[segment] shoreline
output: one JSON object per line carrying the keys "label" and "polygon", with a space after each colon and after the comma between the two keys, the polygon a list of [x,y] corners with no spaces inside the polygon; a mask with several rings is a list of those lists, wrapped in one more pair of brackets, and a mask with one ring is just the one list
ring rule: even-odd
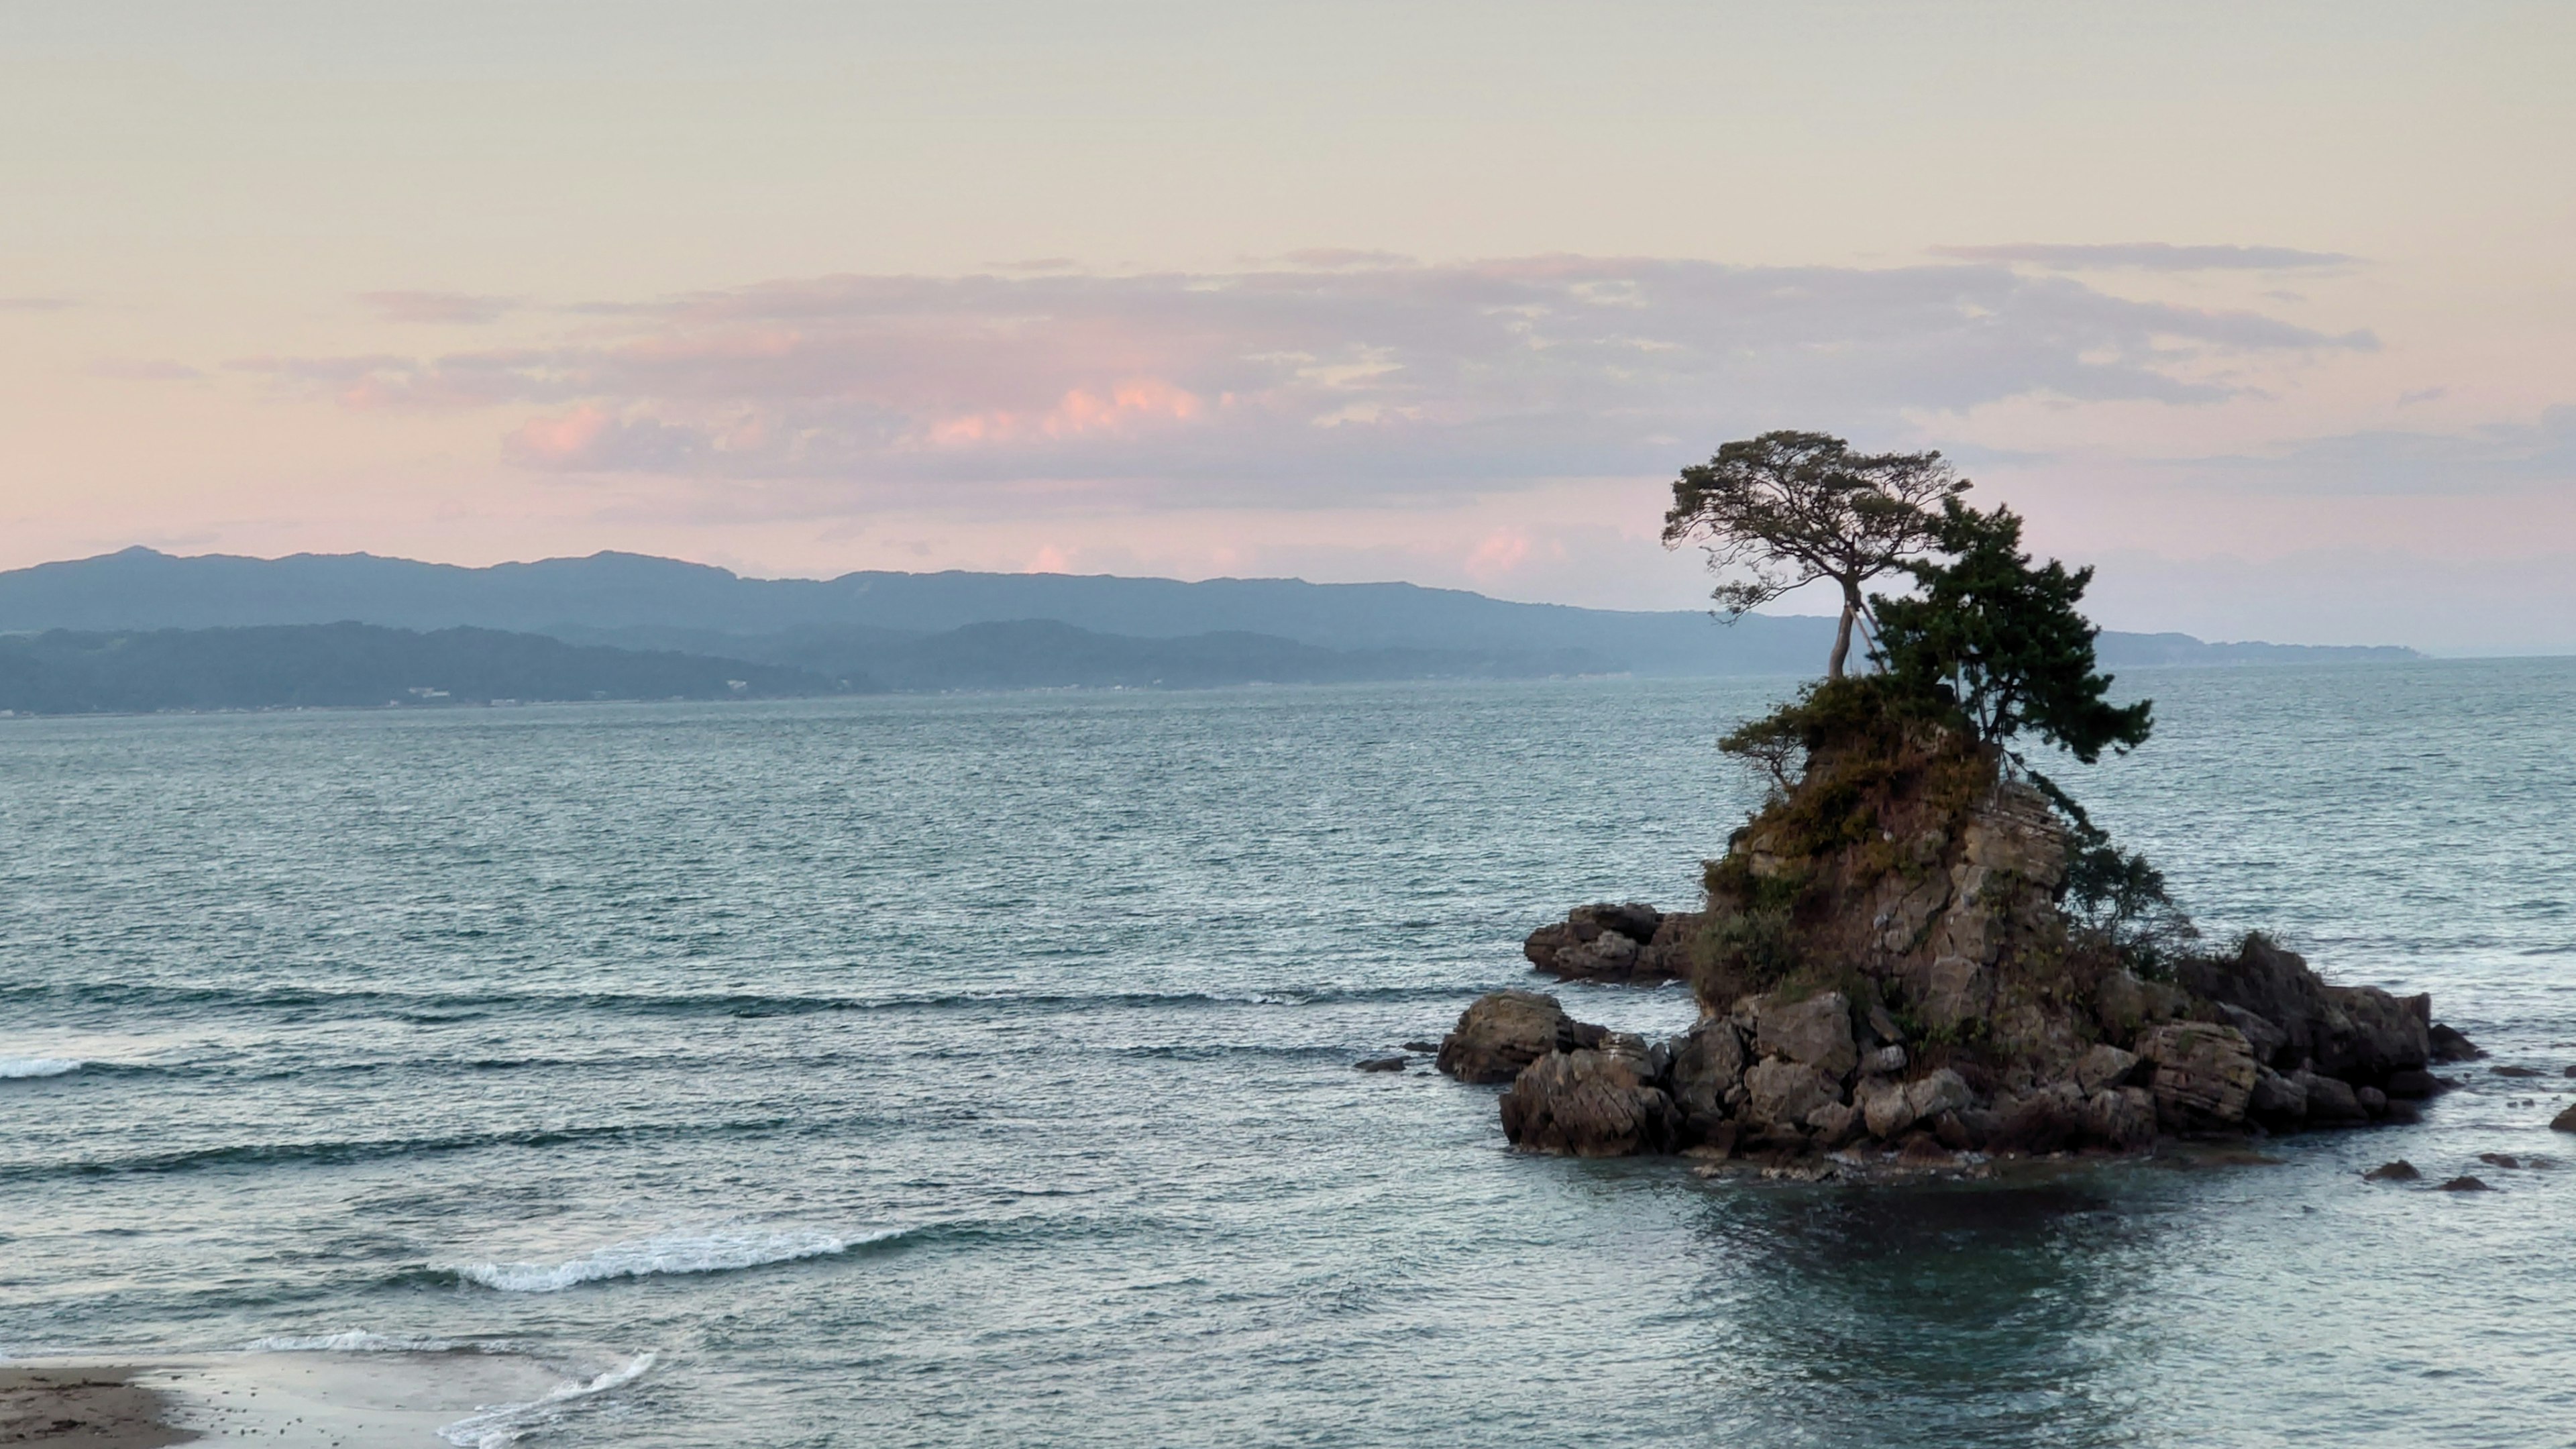
{"label": "shoreline", "polygon": [[561,1407],[629,1381],[651,1363],[648,1355],[597,1377],[527,1355],[474,1349],[318,1348],[166,1356],[62,1357],[0,1362],[0,1449],[21,1445],[81,1446],[85,1449],[159,1449],[163,1446],[236,1442],[329,1449],[438,1449],[455,1442],[506,1443],[552,1419]]}

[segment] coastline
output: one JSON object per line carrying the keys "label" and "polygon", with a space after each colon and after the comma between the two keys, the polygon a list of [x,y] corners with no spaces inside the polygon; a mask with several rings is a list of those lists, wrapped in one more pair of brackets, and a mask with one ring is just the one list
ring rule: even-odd
{"label": "coastline", "polygon": [[238,1442],[335,1449],[431,1449],[452,1444],[508,1444],[551,1419],[560,1406],[636,1376],[646,1359],[588,1382],[526,1355],[475,1351],[316,1347],[309,1349],[116,1359],[53,1358],[0,1362],[0,1446],[53,1445],[100,1449],[157,1449],[170,1445]]}

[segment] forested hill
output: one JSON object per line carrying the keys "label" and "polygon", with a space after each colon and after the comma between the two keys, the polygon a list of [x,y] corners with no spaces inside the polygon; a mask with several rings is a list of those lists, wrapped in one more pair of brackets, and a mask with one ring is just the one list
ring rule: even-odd
{"label": "forested hill", "polygon": [[1263,683],[1351,683],[1446,678],[1490,678],[1586,672],[1583,658],[1391,649],[1336,651],[1270,636],[1233,632],[1164,639],[1105,635],[1050,621],[980,623],[929,635],[857,628],[816,628],[759,636],[708,636],[762,651],[756,661],[693,650],[575,644],[547,636],[474,628],[420,632],[353,623],[0,635],[0,712],[38,714],[352,706],[448,707],[498,702],[751,698],[849,693],[1085,687],[1190,688]]}
{"label": "forested hill", "polygon": [[110,633],[61,631],[0,637],[0,709],[29,714],[333,706],[421,705],[606,699],[721,698],[826,693],[841,686],[817,673],[792,667],[673,653],[573,645],[548,637],[465,627],[425,633],[347,623]]}
{"label": "forested hill", "polygon": [[[1522,603],[1408,584],[1315,584],[1293,579],[1182,580],[1058,575],[859,572],[828,580],[756,580],[704,565],[621,553],[471,568],[361,555],[300,555],[272,560],[215,555],[180,557],[140,549],[0,573],[0,633],[66,629],[93,631],[355,622],[422,630],[469,626],[771,660],[817,629],[917,639],[980,624],[1049,621],[1097,634],[1148,640],[1245,633],[1343,653],[1388,650],[1472,657],[1505,672],[1583,672],[1658,675],[1790,675],[1815,673],[1828,650],[1832,620],[1754,615],[1722,627],[1701,611],[1629,612]],[[2299,660],[2322,662],[2411,657],[2411,650],[2207,644],[2184,635],[2104,635],[2101,656],[2111,666]]]}

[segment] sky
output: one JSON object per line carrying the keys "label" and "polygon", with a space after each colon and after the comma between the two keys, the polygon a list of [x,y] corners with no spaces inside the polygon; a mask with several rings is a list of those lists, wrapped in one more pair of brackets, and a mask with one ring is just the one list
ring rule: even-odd
{"label": "sky", "polygon": [[946,568],[1407,581],[1622,609],[1696,607],[1706,572],[1656,539],[1673,474],[1730,439],[1788,426],[1947,456],[2046,553],[2099,566],[2090,610],[2109,627],[2467,653],[2576,652],[2576,65],[2576,7],[2554,4],[1410,4],[479,4],[88,4],[0,7],[0,568],[142,544],[180,553],[370,552],[472,564],[624,548],[777,576]]}

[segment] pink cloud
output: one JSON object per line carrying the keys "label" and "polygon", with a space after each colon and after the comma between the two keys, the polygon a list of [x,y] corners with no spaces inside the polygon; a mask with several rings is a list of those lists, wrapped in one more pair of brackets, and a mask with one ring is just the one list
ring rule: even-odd
{"label": "pink cloud", "polygon": [[1522,489],[1548,479],[1661,474],[1712,439],[1786,422],[1879,436],[1909,434],[1915,420],[2016,398],[2192,404],[2247,395],[2318,355],[2373,347],[2367,335],[2328,335],[2264,315],[2139,301],[2001,262],[1862,268],[1752,268],[1688,261],[1554,255],[1445,266],[1342,252],[1271,271],[1135,275],[831,276],[582,309],[586,323],[547,345],[402,356],[271,358],[236,364],[354,408],[512,408],[503,454],[529,466],[655,472],[714,486],[787,479],[879,495],[1041,487],[1136,503],[1311,505]]}

